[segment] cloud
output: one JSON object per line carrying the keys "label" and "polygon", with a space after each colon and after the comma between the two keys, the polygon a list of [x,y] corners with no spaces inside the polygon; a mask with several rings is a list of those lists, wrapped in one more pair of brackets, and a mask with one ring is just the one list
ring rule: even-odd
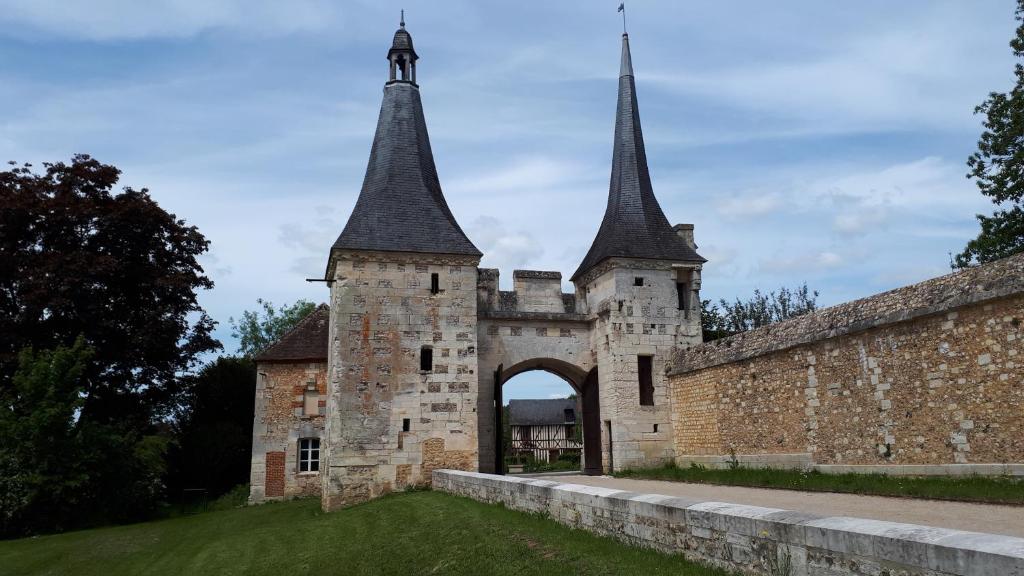
{"label": "cloud", "polygon": [[318,206],[308,218],[300,222],[289,222],[281,224],[278,228],[278,237],[281,243],[296,254],[288,270],[310,278],[322,277],[326,264],[326,255],[335,237],[343,224],[339,224],[334,209],[328,206]]}
{"label": "cloud", "polygon": [[91,0],[87,2],[65,2],[58,0],[6,0],[0,16],[9,34],[16,30],[23,36],[25,28],[57,36],[100,41],[190,37],[211,29],[226,29],[265,35],[278,35],[321,30],[338,27],[338,9],[326,0],[294,0],[284,3],[267,0],[149,0],[142,2],[127,0]]}
{"label": "cloud", "polygon": [[779,210],[783,204],[783,199],[780,193],[768,193],[766,194],[755,194],[739,195],[720,200],[716,207],[717,212],[727,218],[742,219],[762,216]]}
{"label": "cloud", "polygon": [[476,245],[485,254],[481,266],[503,269],[525,268],[529,263],[541,256],[543,250],[539,243],[529,234],[521,230],[512,231],[508,230],[502,221],[490,216],[479,216],[467,226],[467,232]]}
{"label": "cloud", "polygon": [[780,255],[763,259],[760,263],[760,269],[765,272],[773,273],[818,272],[839,267],[846,263],[845,259],[838,253],[831,251],[820,251],[793,255]]}

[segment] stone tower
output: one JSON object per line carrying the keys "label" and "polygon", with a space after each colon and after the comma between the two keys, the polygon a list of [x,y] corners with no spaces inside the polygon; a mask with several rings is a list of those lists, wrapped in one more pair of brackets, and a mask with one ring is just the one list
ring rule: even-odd
{"label": "stone tower", "polygon": [[331,295],[328,358],[328,394],[321,469],[324,510],[329,510],[371,498],[391,490],[428,481],[430,470],[441,467],[473,470],[477,468],[476,408],[477,268],[481,255],[456,222],[444,198],[434,164],[416,78],[417,55],[403,19],[388,53],[389,73],[366,174],[357,203],[345,227],[331,249],[326,273]]}
{"label": "stone tower", "polygon": [[701,266],[705,261],[695,250],[692,225],[671,226],[655,197],[650,177],[640,122],[628,35],[623,34],[611,176],[606,213],[591,247],[571,279],[576,288],[577,299],[592,320],[590,336],[598,367],[604,467],[610,469],[656,464],[673,458],[671,411],[665,367],[673,348],[701,342],[699,291]]}

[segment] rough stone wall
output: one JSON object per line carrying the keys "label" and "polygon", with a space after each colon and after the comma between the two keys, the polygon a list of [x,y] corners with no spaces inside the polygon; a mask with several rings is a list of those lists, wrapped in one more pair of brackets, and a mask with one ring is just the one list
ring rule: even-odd
{"label": "rough stone wall", "polygon": [[[327,476],[323,483],[322,505],[328,510],[369,499],[403,486],[430,483],[429,470],[440,465],[476,470],[477,463],[477,282],[475,258],[395,253],[335,252],[335,276],[331,288],[331,330],[328,361],[330,389],[325,455]],[[432,348],[433,360],[431,371],[420,371],[420,356],[422,347]],[[438,274],[440,292],[431,294],[431,274]],[[407,419],[409,431],[402,430]]]}
{"label": "rough stone wall", "polygon": [[[860,301],[855,309],[840,305],[858,315],[851,320],[861,330],[849,330],[832,308],[777,329],[701,347],[681,353],[671,379],[674,406],[676,460],[681,463],[732,454],[769,464],[895,466],[1022,463],[1024,452],[1024,367],[1021,362],[1024,332],[1024,278],[1015,275],[1024,258],[1020,257],[959,274],[954,274]],[[809,342],[797,327],[816,327],[830,325],[827,332],[812,328],[811,335],[835,334]],[[898,297],[906,298],[906,309],[895,305]]]}
{"label": "rough stone wall", "polygon": [[[298,443],[301,438],[322,438],[323,434],[327,387],[326,364],[315,362],[262,363],[257,364],[257,375],[250,488],[250,502],[259,502],[269,499],[319,494],[320,490],[320,473],[298,473]],[[303,414],[304,394],[311,383],[321,397],[318,403],[318,414],[307,416]]]}
{"label": "rough stone wall", "polygon": [[627,543],[672,554],[681,554],[691,560],[744,574],[774,576],[1024,576],[1024,539],[922,526],[844,517],[828,517],[793,511],[671,497],[541,480],[444,470],[434,472],[434,489],[489,503],[499,503],[514,510],[546,515],[556,522],[623,541]]}
{"label": "rough stone wall", "polygon": [[[700,341],[701,333],[698,310],[680,310],[676,284],[682,275],[693,284],[691,302],[698,302],[699,279],[699,269],[674,266],[667,262],[611,259],[578,280],[578,298],[584,301],[587,315],[592,319],[591,346],[597,355],[601,417],[605,424],[602,431],[605,470],[656,465],[674,457],[671,400],[666,371],[677,347]],[[653,405],[641,405],[639,392],[638,355],[652,356]],[[636,278],[642,278],[642,286],[636,286]]]}

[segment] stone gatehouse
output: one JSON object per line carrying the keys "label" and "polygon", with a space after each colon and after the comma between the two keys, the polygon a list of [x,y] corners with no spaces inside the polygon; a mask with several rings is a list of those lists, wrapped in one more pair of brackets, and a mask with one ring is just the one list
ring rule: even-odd
{"label": "stone gatehouse", "polygon": [[[888,332],[857,342],[817,343],[881,326],[847,313],[861,309],[857,303],[839,313],[819,312],[828,325],[793,330],[793,338],[769,338],[779,327],[742,336],[741,355],[731,356],[731,344],[701,345],[699,290],[704,259],[697,253],[692,224],[670,224],[653,193],[642,136],[628,37],[623,35],[611,172],[606,212],[591,247],[570,279],[574,292],[563,294],[561,272],[515,270],[512,291],[499,290],[499,270],[478,268],[482,255],[454,219],[443,195],[431,151],[416,76],[417,53],[403,22],[387,55],[389,74],[363,186],[350,218],[328,254],[325,278],[331,299],[259,357],[250,501],[320,493],[324,509],[333,509],[430,480],[434,468],[500,472],[501,388],[506,380],[527,370],[546,370],[564,379],[581,395],[585,471],[594,474],[670,461],[713,460],[738,452],[755,461],[759,454],[779,455],[772,462],[878,462],[864,451],[903,461],[972,462],[970,450],[945,428],[981,425],[1003,445],[1016,437],[1015,448],[984,453],[1005,463],[1022,461],[1021,370],[1016,363],[1022,299],[1000,303],[998,336],[998,371],[960,372],[968,357],[959,349],[940,366],[920,358],[902,358],[899,369],[872,370],[901,355]],[[918,379],[924,363],[956,387],[958,397],[933,401],[947,405],[1008,406],[1007,410],[942,408],[918,413],[913,440],[904,438],[895,410],[911,410],[903,404],[875,415],[906,381],[915,383],[905,396],[921,393]],[[995,315],[995,307],[979,309],[956,342],[979,338]],[[850,366],[827,381],[814,375],[839,354]],[[888,297],[877,311],[899,324],[903,301]],[[831,426],[846,432],[824,451],[848,456],[821,458],[826,435],[815,432]],[[857,404],[820,406],[825,397],[850,398],[857,389]],[[995,276],[1022,272],[1019,258],[1009,267],[987,269]],[[903,456],[916,443],[930,448],[912,459]],[[930,447],[948,440],[961,447],[944,452]],[[927,419],[941,413],[942,426],[929,427]],[[904,338],[914,339],[914,328],[902,327]],[[937,313],[932,301],[916,308]]]}

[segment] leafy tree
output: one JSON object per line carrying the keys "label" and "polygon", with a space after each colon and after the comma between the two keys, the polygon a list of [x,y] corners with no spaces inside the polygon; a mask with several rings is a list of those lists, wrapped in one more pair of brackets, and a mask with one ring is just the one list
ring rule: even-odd
{"label": "leafy tree", "polygon": [[755,288],[753,296],[746,300],[735,299],[732,303],[720,298],[717,305],[708,300],[702,300],[701,318],[704,341],[710,341],[764,326],[811,312],[817,309],[818,292],[810,290],[806,283],[794,290],[784,287],[766,294]]}
{"label": "leafy tree", "polygon": [[182,401],[172,425],[176,442],[170,451],[169,492],[172,496],[179,494],[182,488],[206,488],[209,495],[214,497],[228,492],[232,487],[249,482],[251,454],[256,374],[255,364],[247,358],[233,357],[220,357],[204,366],[198,373],[184,377]]}
{"label": "leafy tree", "polygon": [[156,435],[144,435],[114,424],[98,424],[83,417],[87,374],[95,354],[80,336],[72,346],[39,351],[28,348],[22,351],[10,385],[0,389],[0,510],[0,535],[11,536],[88,526],[103,521],[141,519],[153,511],[163,491],[162,477],[166,439]]}
{"label": "leafy tree", "polygon": [[260,353],[276,342],[290,329],[315,310],[316,305],[309,301],[301,299],[290,305],[286,305],[276,308],[271,302],[258,299],[257,304],[263,309],[254,311],[244,311],[241,318],[237,322],[232,316],[230,320],[233,330],[232,336],[239,339],[239,353],[245,358],[254,358]]}
{"label": "leafy tree", "polygon": [[989,197],[998,209],[990,216],[977,215],[981,228],[979,235],[968,243],[963,252],[956,256],[955,265],[961,268],[977,263],[988,262],[1024,251],[1024,62],[1024,0],[1018,0],[1015,18],[1020,24],[1010,45],[1018,61],[1013,68],[1017,84],[1007,93],[992,92],[987,99],[974,110],[976,114],[985,114],[984,129],[979,140],[977,151],[969,157],[967,164],[970,170],[966,177],[973,178],[982,194]]}
{"label": "leafy tree", "polygon": [[221,347],[211,334],[215,324],[198,304],[196,290],[213,288],[196,259],[210,244],[199,231],[161,208],[144,189],[125,188],[119,193],[114,192],[121,171],[84,155],[75,155],[69,163],[45,163],[43,173],[34,173],[29,163],[0,172],[0,388],[9,387],[20,350],[30,347],[38,351],[71,345],[80,334],[94,353],[82,376],[81,419],[98,424],[114,423],[143,434],[173,406],[177,375],[193,367],[199,355]]}
{"label": "leafy tree", "polygon": [[42,512],[64,519],[69,509],[74,507],[79,497],[78,488],[88,482],[88,473],[79,467],[80,459],[65,457],[70,453],[77,453],[81,448],[75,417],[82,405],[83,376],[92,353],[82,338],[78,338],[72,348],[59,347],[55,350],[35,352],[31,349],[22,350],[12,384],[0,390],[0,435],[4,440],[0,447],[0,532],[9,536],[26,529],[34,514]]}

